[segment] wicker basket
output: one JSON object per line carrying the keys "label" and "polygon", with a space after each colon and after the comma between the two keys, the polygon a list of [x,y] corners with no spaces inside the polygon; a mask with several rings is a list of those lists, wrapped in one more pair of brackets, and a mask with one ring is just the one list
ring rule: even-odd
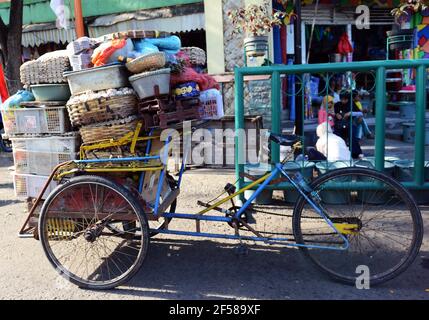
{"label": "wicker basket", "polygon": [[68,113],[73,126],[76,127],[114,120],[127,118],[137,113],[137,97],[134,95],[127,95],[123,96],[106,97],[75,104],[67,104]]}
{"label": "wicker basket", "polygon": [[206,54],[204,50],[197,47],[184,47],[180,50],[188,56],[192,65],[201,66],[206,64]]}
{"label": "wicker basket", "polygon": [[80,129],[80,133],[83,141],[85,144],[94,143],[100,141],[120,138],[136,130],[138,122],[141,121],[137,117],[133,116],[126,119],[110,121],[111,122],[100,123],[96,125],[85,126]]}
{"label": "wicker basket", "polygon": [[160,69],[164,67],[166,63],[166,58],[164,53],[160,52],[155,52],[157,53],[152,53],[145,55],[139,57],[126,64],[127,69],[132,73],[136,74],[151,70],[155,70]]}

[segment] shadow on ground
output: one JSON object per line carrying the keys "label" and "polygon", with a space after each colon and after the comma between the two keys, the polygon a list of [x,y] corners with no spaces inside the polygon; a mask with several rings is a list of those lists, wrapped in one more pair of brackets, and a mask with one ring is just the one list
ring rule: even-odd
{"label": "shadow on ground", "polygon": [[429,272],[422,272],[427,264],[419,257],[407,273],[388,283],[368,291],[364,291],[337,283],[326,277],[317,270],[295,249],[290,250],[263,246],[250,246],[248,256],[236,256],[237,245],[220,243],[209,241],[195,241],[181,240],[177,241],[163,240],[153,240],[150,246],[147,260],[137,275],[124,287],[110,291],[113,294],[160,299],[275,299],[279,300],[292,299],[407,299],[408,293],[418,294],[423,298],[428,297],[424,287],[429,281]]}
{"label": "shadow on ground", "polygon": [[22,203],[22,201],[18,200],[0,200],[0,207],[5,207],[9,205],[20,203]]}
{"label": "shadow on ground", "polygon": [[13,189],[14,187],[13,183],[3,183],[5,184],[0,184],[0,189]]}

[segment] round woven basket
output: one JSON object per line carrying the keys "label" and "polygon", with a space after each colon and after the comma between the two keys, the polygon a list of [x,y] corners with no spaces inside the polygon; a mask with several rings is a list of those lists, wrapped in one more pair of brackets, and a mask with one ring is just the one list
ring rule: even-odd
{"label": "round woven basket", "polygon": [[151,70],[155,70],[160,69],[164,67],[166,63],[166,58],[164,53],[160,52],[155,52],[157,53],[152,53],[145,55],[139,57],[126,64],[127,69],[132,73],[136,74]]}
{"label": "round woven basket", "polygon": [[118,139],[136,130],[138,124],[141,120],[134,116],[133,116],[126,119],[118,120],[96,124],[96,125],[85,126],[80,129],[81,138],[84,144],[88,144],[106,140],[114,139]]}
{"label": "round woven basket", "polygon": [[206,64],[206,54],[204,50],[200,48],[196,47],[184,47],[180,50],[188,56],[192,65],[201,66]]}
{"label": "round woven basket", "polygon": [[138,101],[136,95],[124,95],[126,96],[105,97],[75,104],[67,104],[67,108],[72,125],[76,127],[104,122],[117,119],[123,119],[136,114]]}

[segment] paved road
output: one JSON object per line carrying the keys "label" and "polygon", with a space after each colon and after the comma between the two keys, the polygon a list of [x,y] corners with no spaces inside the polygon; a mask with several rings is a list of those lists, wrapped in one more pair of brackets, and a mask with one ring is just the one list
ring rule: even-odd
{"label": "paved road", "polygon": [[[107,292],[96,292],[81,290],[69,284],[59,277],[46,259],[38,242],[31,239],[19,239],[16,234],[25,218],[25,205],[14,198],[10,172],[8,168],[13,164],[11,158],[0,154],[0,299],[429,299],[429,264],[429,240],[426,236],[424,245],[417,261],[408,272],[399,278],[385,285],[366,291],[362,291],[335,283],[324,277],[302,258],[298,250],[287,250],[257,246],[251,246],[248,256],[237,257],[235,253],[236,243],[225,241],[195,240],[187,238],[160,238],[152,242],[146,263],[139,273],[127,286]],[[209,199],[234,177],[229,174],[215,175],[209,172],[187,174],[184,182],[188,186],[186,194],[181,194],[179,210],[196,210],[195,202],[199,199]],[[425,213],[426,231],[429,235],[429,212]]]}

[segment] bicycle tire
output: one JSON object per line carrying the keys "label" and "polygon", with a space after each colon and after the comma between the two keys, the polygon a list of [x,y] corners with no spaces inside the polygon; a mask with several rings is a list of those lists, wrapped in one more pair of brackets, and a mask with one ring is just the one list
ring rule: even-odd
{"label": "bicycle tire", "polygon": [[[353,176],[360,175],[377,179],[390,186],[405,202],[409,210],[413,224],[413,236],[411,246],[407,252],[405,258],[401,260],[401,263],[385,273],[371,277],[370,282],[371,286],[380,285],[397,277],[408,269],[415,260],[421,247],[423,236],[423,222],[421,213],[415,201],[409,192],[397,181],[383,173],[373,170],[362,168],[346,168],[332,171],[314,181],[311,186],[313,190],[317,191],[320,186],[331,180],[340,179],[346,176]],[[312,252],[317,253],[313,250],[301,246],[300,250],[316,267],[320,271],[328,275],[335,280],[348,285],[356,285],[357,275],[353,278],[348,276],[340,275],[334,272],[317,260]],[[307,201],[301,196],[294,209],[293,222],[294,235],[297,243],[301,245],[305,245],[304,234],[302,228],[301,218]],[[327,250],[324,254],[328,254]]]}
{"label": "bicycle tire", "polygon": [[[57,187],[47,198],[42,208],[40,217],[38,230],[40,239],[44,252],[52,266],[64,277],[71,282],[81,288],[93,290],[107,290],[115,288],[127,282],[138,272],[146,258],[149,245],[149,232],[147,219],[139,202],[131,193],[129,190],[108,179],[98,176],[91,176],[87,175],[73,178]],[[138,218],[140,225],[142,241],[137,259],[133,264],[129,270],[114,280],[97,283],[90,283],[82,281],[72,274],[61,265],[58,260],[53,254],[48,243],[47,217],[49,208],[55,199],[68,189],[83,184],[93,184],[106,187],[118,193],[131,207]]]}

